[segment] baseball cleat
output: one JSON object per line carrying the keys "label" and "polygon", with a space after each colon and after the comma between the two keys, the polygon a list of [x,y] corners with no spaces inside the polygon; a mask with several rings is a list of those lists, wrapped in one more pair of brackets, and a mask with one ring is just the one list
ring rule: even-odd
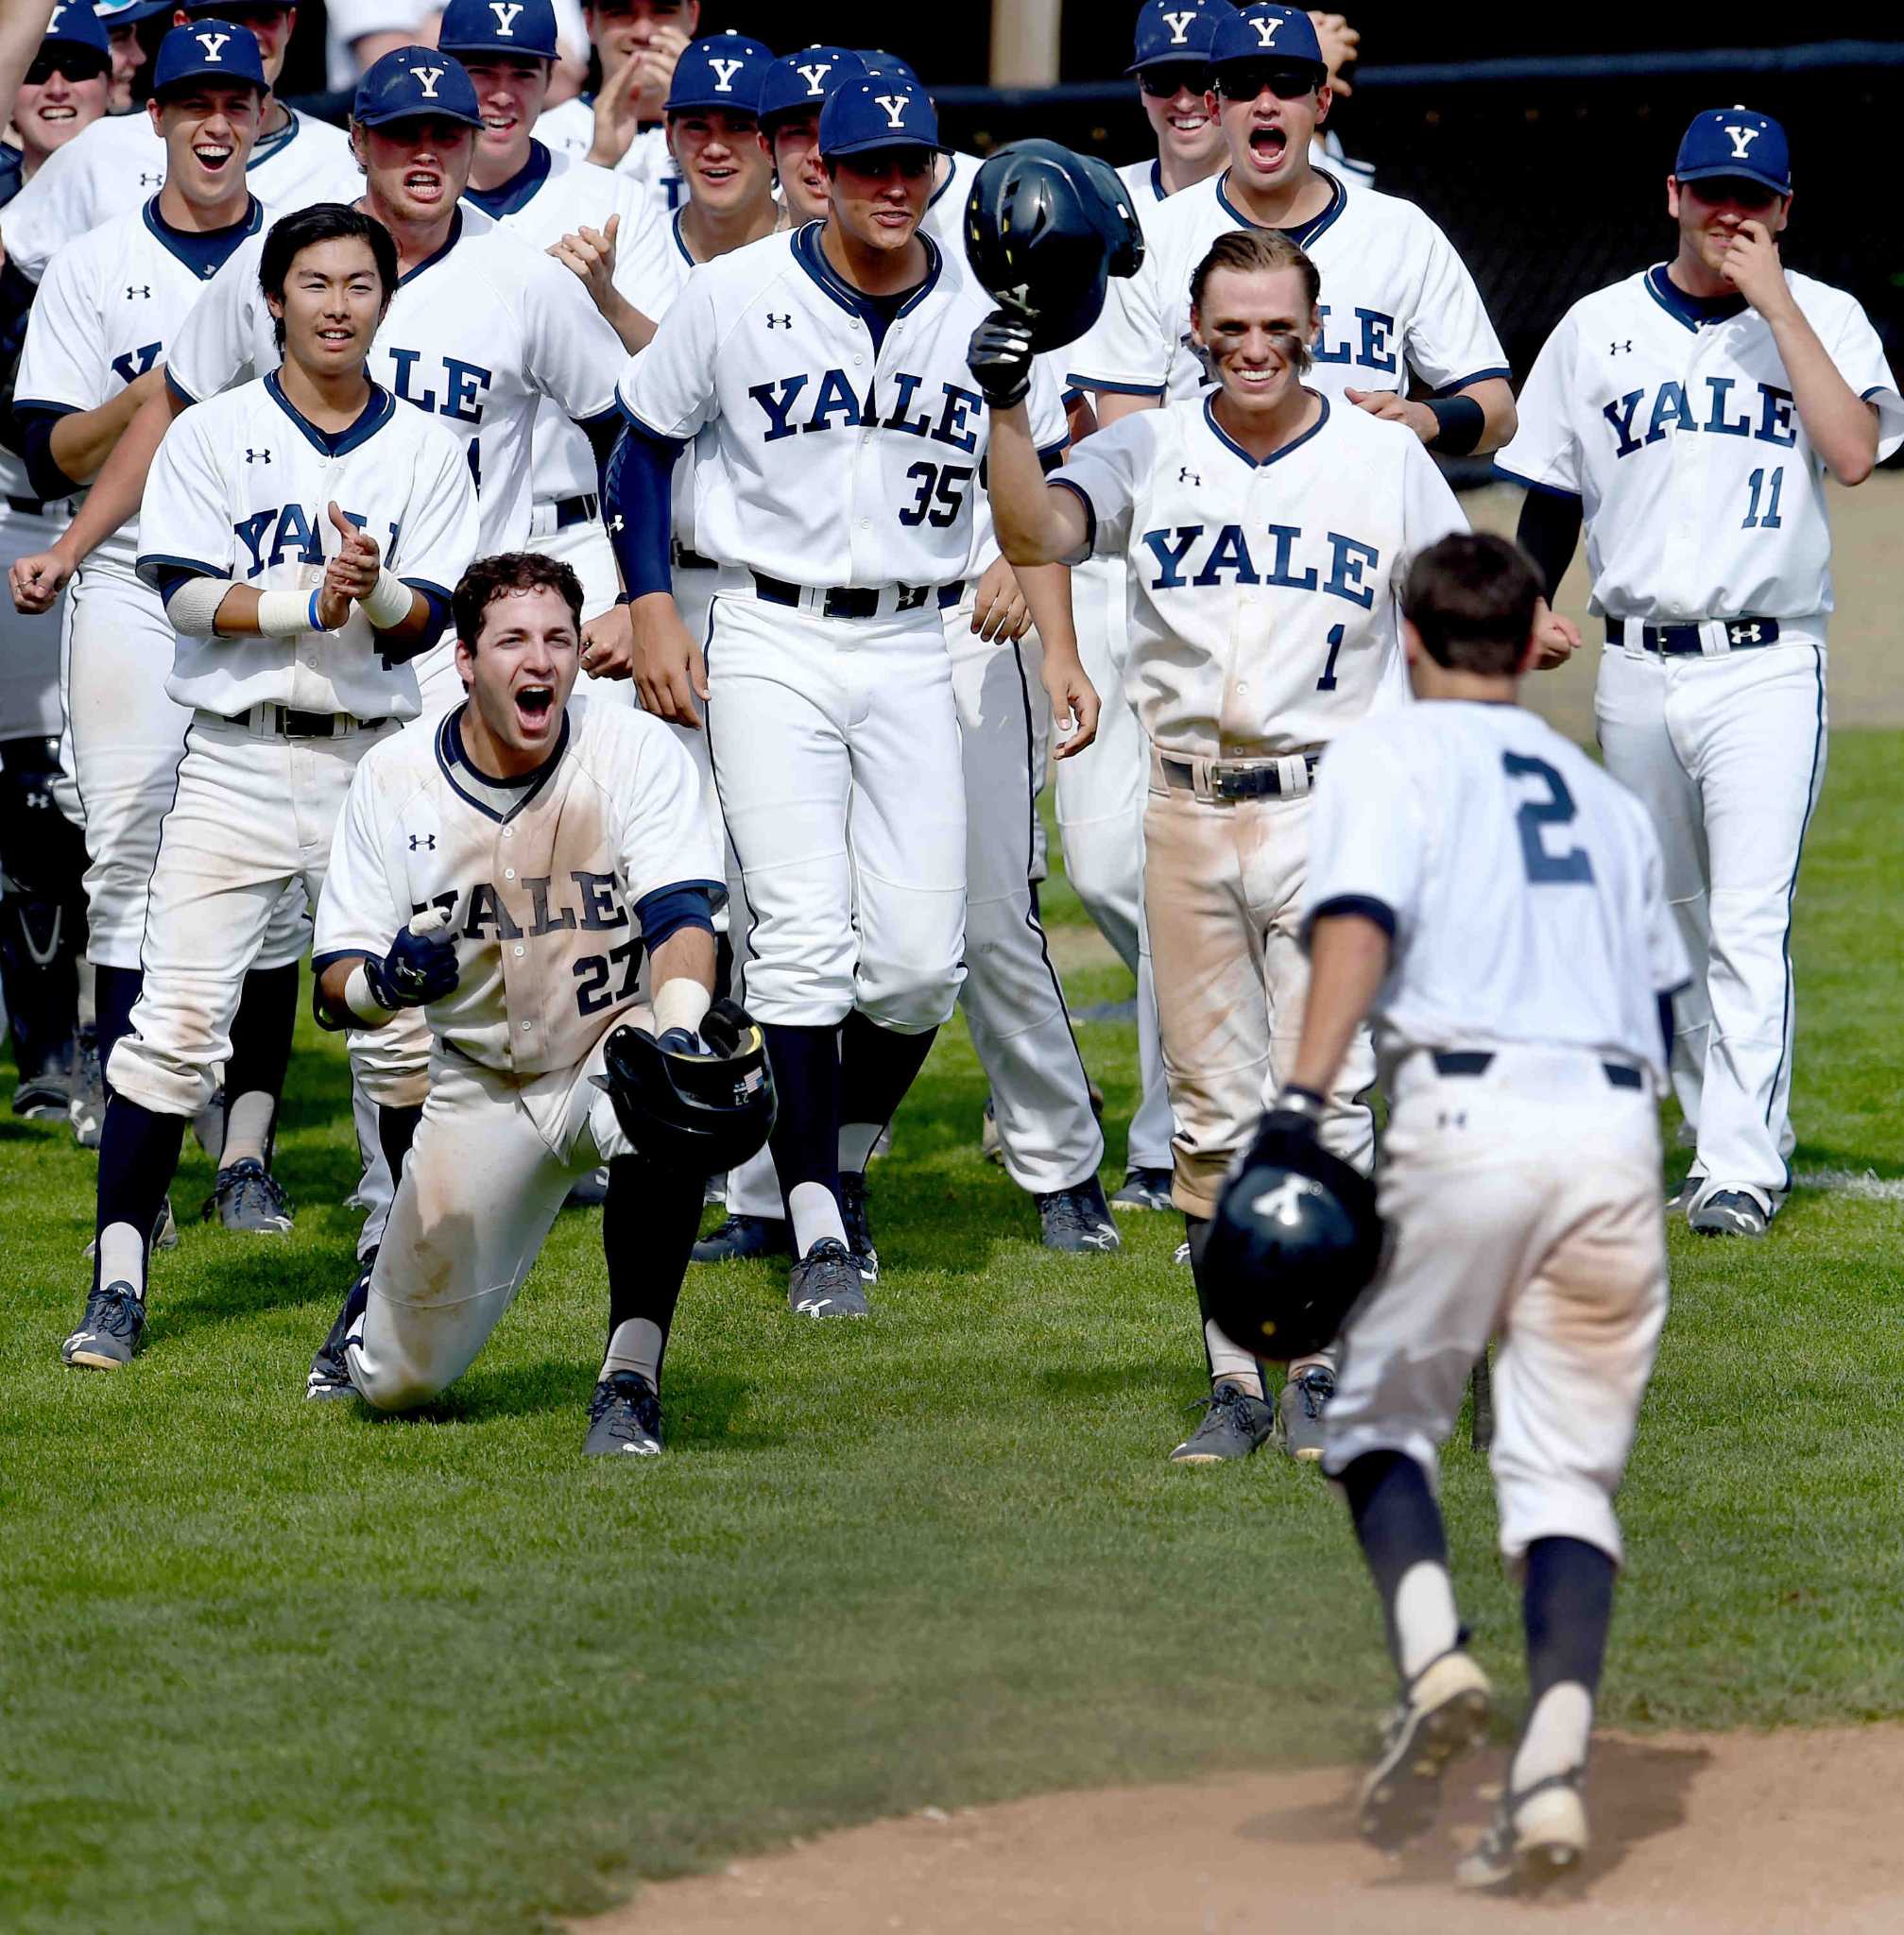
{"label": "baseball cleat", "polygon": [[846,1244],[833,1238],[823,1238],[815,1241],[803,1259],[795,1264],[790,1276],[788,1297],[792,1312],[817,1319],[861,1317],[868,1314],[869,1307],[859,1264]]}
{"label": "baseball cleat", "polygon": [[725,1204],[729,1177],[725,1173],[707,1177],[703,1186],[703,1207],[717,1207]]}
{"label": "baseball cleat", "polygon": [[713,1232],[693,1244],[690,1260],[698,1263],[715,1263],[769,1257],[789,1257],[793,1254],[790,1228],[785,1220],[732,1213]]}
{"label": "baseball cleat", "polygon": [[1003,1145],[997,1123],[994,1099],[988,1095],[983,1115],[980,1150],[982,1159],[1003,1166]]}
{"label": "baseball cleat", "polygon": [[1284,1447],[1291,1457],[1300,1462],[1317,1462],[1323,1455],[1325,1437],[1324,1410],[1336,1392],[1333,1373],[1325,1365],[1312,1365],[1285,1382],[1281,1396],[1280,1413]]}
{"label": "baseball cleat", "polygon": [[243,1233],[279,1235],[288,1233],[293,1224],[292,1206],[279,1182],[254,1158],[247,1157],[218,1171],[214,1190],[201,1207],[201,1221],[218,1220],[225,1229]]}
{"label": "baseball cleat", "polygon": [[1385,1851],[1393,1851],[1430,1829],[1439,1809],[1443,1774],[1453,1760],[1484,1741],[1488,1724],[1492,1689],[1486,1675],[1459,1645],[1430,1663],[1411,1682],[1385,1724],[1377,1762],[1364,1784],[1359,1804],[1359,1827],[1364,1838]]}
{"label": "baseball cleat", "polygon": [[68,1118],[79,1146],[94,1150],[99,1147],[106,1104],[102,1069],[95,1039],[88,1035],[81,1037],[68,1106]]}
{"label": "baseball cleat", "polygon": [[1707,1177],[1695,1170],[1690,1173],[1667,1194],[1664,1205],[1665,1213],[1670,1216],[1688,1214],[1699,1192],[1706,1185]]}
{"label": "baseball cleat", "polygon": [[609,1191],[609,1178],[608,1165],[603,1165],[585,1173],[573,1183],[564,1200],[563,1208],[596,1207],[605,1202]]}
{"label": "baseball cleat", "polygon": [[866,1196],[866,1181],[864,1173],[842,1173],[840,1197],[848,1246],[858,1264],[863,1281],[870,1285],[879,1281],[879,1258],[871,1232]]}
{"label": "baseball cleat", "polygon": [[1121,1238],[1116,1229],[1099,1180],[1093,1175],[1074,1188],[1036,1195],[1041,1228],[1041,1239],[1045,1247],[1066,1253],[1112,1252],[1121,1249]]}
{"label": "baseball cleat", "polygon": [[351,1342],[361,1343],[368,1299],[368,1290],[377,1253],[373,1246],[359,1261],[358,1273],[328,1336],[314,1357],[307,1376],[306,1397],[313,1400],[337,1400],[358,1396],[350,1375],[346,1348]]}
{"label": "baseball cleat", "polygon": [[1174,1265],[1181,1267],[1192,1267],[1191,1246],[1187,1239],[1178,1244],[1173,1253],[1172,1260]]}
{"label": "baseball cleat", "polygon": [[1719,1190],[1690,1210],[1688,1219],[1690,1228],[1701,1234],[1763,1237],[1769,1228],[1770,1214],[1755,1196],[1743,1190]]}
{"label": "baseball cleat", "polygon": [[12,1094],[12,1114],[18,1118],[36,1121],[62,1121],[67,1119],[71,1099],[70,1079],[64,1071],[49,1070],[43,1074],[19,1082]]}
{"label": "baseball cleat", "polygon": [[656,1389],[644,1377],[633,1371],[618,1370],[597,1382],[590,1405],[590,1424],[583,1448],[585,1457],[611,1456],[658,1457],[662,1450],[660,1404]]}
{"label": "baseball cleat", "polygon": [[1109,1197],[1109,1207],[1114,1210],[1169,1210],[1174,1207],[1171,1195],[1173,1173],[1170,1169],[1140,1167],[1128,1172],[1123,1186]]}
{"label": "baseball cleat", "polygon": [[80,1326],[61,1344],[61,1360],[70,1366],[112,1370],[129,1364],[137,1351],[146,1321],[144,1304],[129,1282],[116,1281],[91,1292]]}
{"label": "baseball cleat", "polygon": [[1273,1435],[1276,1422],[1275,1409],[1266,1399],[1251,1395],[1231,1381],[1219,1382],[1210,1397],[1200,1401],[1206,1413],[1194,1431],[1170,1454],[1171,1462],[1197,1464],[1246,1459]]}
{"label": "baseball cleat", "polygon": [[1456,1883],[1469,1889],[1538,1892],[1579,1865],[1588,1846],[1588,1825],[1579,1789],[1580,1769],[1538,1782],[1519,1795],[1509,1795],[1501,1802],[1488,1831],[1477,1847],[1456,1864]]}

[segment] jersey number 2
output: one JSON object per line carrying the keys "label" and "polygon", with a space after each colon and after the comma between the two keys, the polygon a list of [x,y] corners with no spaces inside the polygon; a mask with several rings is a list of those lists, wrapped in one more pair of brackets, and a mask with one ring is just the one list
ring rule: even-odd
{"label": "jersey number 2", "polygon": [[1755,470],[1748,478],[1751,495],[1748,512],[1741,523],[1741,529],[1777,529],[1782,527],[1779,507],[1784,471],[1782,467],[1770,471],[1769,490],[1765,490],[1765,505],[1762,515],[1760,509],[1761,489],[1765,489],[1768,473],[1764,469]]}
{"label": "jersey number 2", "polygon": [[948,528],[955,522],[964,507],[966,487],[974,475],[974,467],[947,465],[942,468],[923,462],[913,465],[906,472],[907,481],[918,481],[918,490],[915,503],[898,513],[901,524],[913,528],[928,522],[935,528]]}
{"label": "jersey number 2", "polygon": [[1528,800],[1518,809],[1517,820],[1528,879],[1531,883],[1591,883],[1594,879],[1590,857],[1583,848],[1572,848],[1557,854],[1546,848],[1544,829],[1570,824],[1576,816],[1577,807],[1562,776],[1547,761],[1511,753],[1503,754],[1503,769],[1511,779],[1532,778],[1545,784],[1547,798]]}

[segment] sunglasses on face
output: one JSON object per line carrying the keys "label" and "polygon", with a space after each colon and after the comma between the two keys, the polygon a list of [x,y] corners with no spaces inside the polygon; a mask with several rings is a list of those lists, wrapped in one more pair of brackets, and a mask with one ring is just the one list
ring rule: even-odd
{"label": "sunglasses on face", "polygon": [[1320,77],[1312,66],[1258,62],[1226,63],[1215,71],[1216,91],[1231,101],[1254,101],[1265,89],[1281,100],[1295,100],[1307,96],[1320,85]]}
{"label": "sunglasses on face", "polygon": [[66,52],[44,53],[36,58],[27,69],[24,84],[36,87],[45,85],[57,72],[71,83],[79,83],[105,74],[109,67],[96,56],[83,48]]}
{"label": "sunglasses on face", "polygon": [[1149,67],[1141,71],[1138,77],[1141,92],[1154,98],[1169,99],[1185,91],[1201,95],[1210,91],[1211,77],[1208,68],[1190,64],[1178,64]]}

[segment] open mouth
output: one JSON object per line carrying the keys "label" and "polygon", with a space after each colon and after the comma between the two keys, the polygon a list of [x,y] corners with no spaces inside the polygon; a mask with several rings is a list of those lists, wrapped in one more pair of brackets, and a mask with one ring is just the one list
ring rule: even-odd
{"label": "open mouth", "polygon": [[519,124],[519,117],[512,113],[494,113],[483,116],[483,127],[486,133],[497,135],[506,135],[511,133]]}
{"label": "open mouth", "polygon": [[50,105],[42,107],[39,111],[39,118],[44,122],[61,122],[75,118],[77,111],[69,105]]}
{"label": "open mouth", "polygon": [[1284,129],[1274,126],[1259,126],[1252,128],[1249,137],[1249,150],[1254,163],[1266,171],[1272,171],[1280,166],[1287,150],[1288,143]]}
{"label": "open mouth", "polygon": [[546,730],[554,705],[555,695],[553,687],[545,684],[530,684],[516,689],[515,699],[519,721],[527,734],[534,736]]}
{"label": "open mouth", "polygon": [[702,180],[711,185],[722,184],[734,179],[738,173],[737,168],[728,163],[702,163],[696,172]]}
{"label": "open mouth", "polygon": [[206,173],[215,177],[232,161],[235,150],[232,146],[220,144],[199,144],[194,146],[193,152],[195,159]]}
{"label": "open mouth", "polygon": [[318,341],[335,348],[346,348],[357,343],[357,332],[348,325],[333,325],[321,326],[317,333]]}
{"label": "open mouth", "polygon": [[411,170],[403,178],[403,188],[416,201],[426,203],[433,203],[439,200],[443,194],[443,182],[441,177],[432,171]]}

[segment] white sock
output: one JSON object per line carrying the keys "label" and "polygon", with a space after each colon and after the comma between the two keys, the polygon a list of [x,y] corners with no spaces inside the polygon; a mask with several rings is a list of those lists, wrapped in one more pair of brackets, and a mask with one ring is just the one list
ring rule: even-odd
{"label": "white sock", "polygon": [[1519,1794],[1539,1781],[1572,1772],[1586,1762],[1593,1713],[1592,1696],[1580,1683],[1563,1682],[1549,1688],[1531,1714],[1510,1767],[1509,1791]]}
{"label": "white sock", "polygon": [[276,1098],[267,1091],[251,1091],[242,1094],[229,1103],[223,1146],[218,1159],[220,1167],[228,1167],[248,1158],[266,1164],[266,1152],[275,1114]]}
{"label": "white sock", "polygon": [[146,1241],[145,1235],[129,1223],[117,1222],[107,1225],[98,1238],[99,1283],[103,1287],[118,1282],[129,1283],[143,1301],[146,1288]]}
{"label": "white sock", "polygon": [[1255,1359],[1233,1344],[1213,1322],[1205,1322],[1206,1344],[1210,1361],[1212,1389],[1222,1382],[1233,1383],[1249,1395],[1261,1398],[1266,1395],[1261,1366]]}
{"label": "white sock", "polygon": [[1454,1647],[1459,1639],[1459,1621],[1449,1574],[1443,1565],[1420,1560],[1404,1574],[1398,1588],[1393,1610],[1401,1674],[1410,1681],[1431,1662]]}
{"label": "white sock", "polygon": [[839,1135],[838,1164],[842,1173],[859,1174],[865,1172],[870,1159],[872,1150],[882,1132],[881,1123],[842,1123]]}
{"label": "white sock", "polygon": [[846,1237],[839,1204],[832,1191],[819,1183],[806,1182],[796,1186],[788,1195],[788,1207],[793,1220],[796,1256],[805,1258],[815,1243],[831,1237],[845,1244]]}
{"label": "white sock", "polygon": [[639,1374],[659,1390],[659,1368],[664,1343],[660,1328],[648,1319],[632,1317],[617,1326],[609,1341],[598,1380],[606,1380],[613,1372],[626,1370]]}

